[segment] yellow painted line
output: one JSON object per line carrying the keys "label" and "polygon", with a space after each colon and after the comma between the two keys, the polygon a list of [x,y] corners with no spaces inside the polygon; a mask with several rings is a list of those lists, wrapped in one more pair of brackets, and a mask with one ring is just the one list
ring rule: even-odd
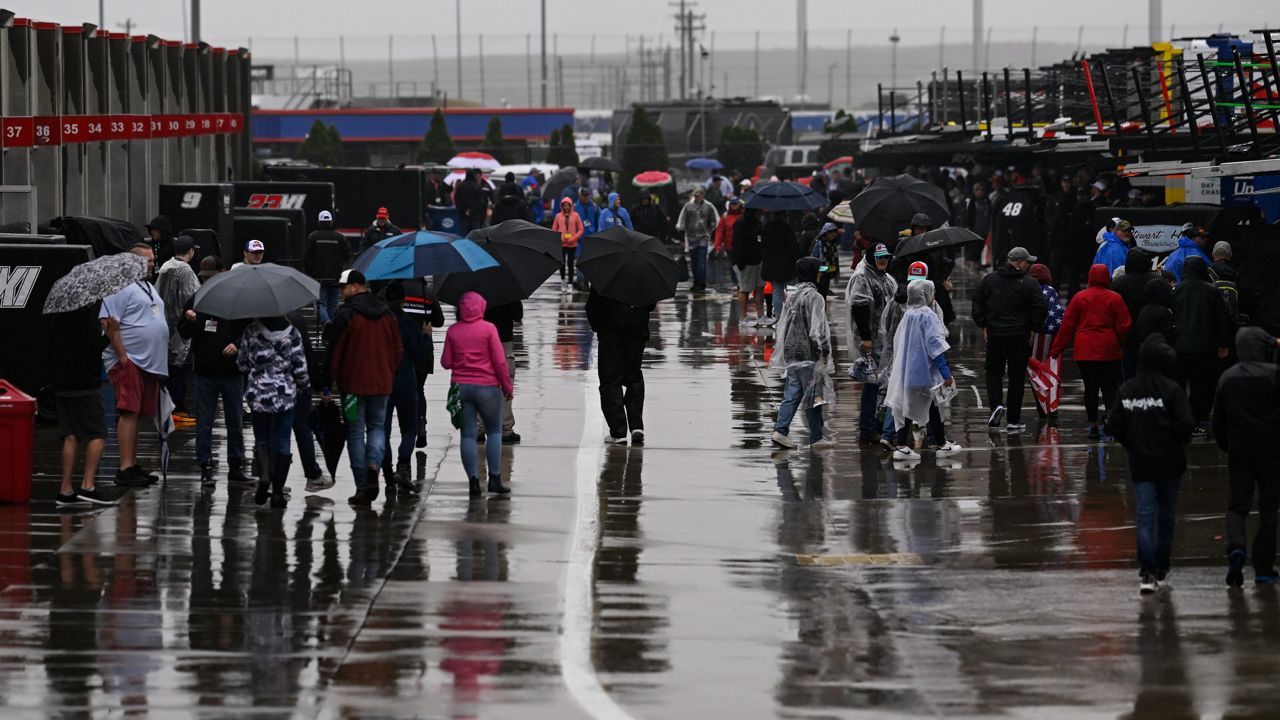
{"label": "yellow painted line", "polygon": [[826,555],[796,554],[796,563],[801,566],[830,567],[858,565],[923,565],[924,562],[920,555],[912,553],[896,553],[876,554],[861,553],[857,554],[846,554]]}

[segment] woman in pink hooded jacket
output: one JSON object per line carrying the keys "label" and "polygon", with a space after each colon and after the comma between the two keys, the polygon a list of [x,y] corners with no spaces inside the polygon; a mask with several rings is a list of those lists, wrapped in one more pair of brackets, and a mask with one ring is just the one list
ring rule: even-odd
{"label": "woman in pink hooded jacket", "polygon": [[483,319],[487,301],[476,292],[467,292],[459,299],[458,319],[447,332],[441,357],[441,366],[452,371],[452,382],[458,384],[462,402],[462,425],[461,458],[469,479],[469,493],[472,498],[482,495],[477,466],[476,418],[478,413],[485,427],[489,492],[503,494],[511,492],[501,481],[502,416],[503,398],[512,398],[513,388],[509,375],[504,351],[496,327]]}

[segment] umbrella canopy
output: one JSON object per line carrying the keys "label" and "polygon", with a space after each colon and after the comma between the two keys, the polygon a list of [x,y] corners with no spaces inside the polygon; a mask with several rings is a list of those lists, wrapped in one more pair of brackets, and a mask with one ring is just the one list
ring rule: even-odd
{"label": "umbrella canopy", "polygon": [[554,199],[559,197],[565,189],[575,183],[578,177],[578,170],[574,167],[563,168],[548,178],[543,189],[542,196],[547,199]]}
{"label": "umbrella canopy", "polygon": [[472,271],[497,266],[497,262],[473,241],[444,233],[425,231],[416,231],[379,241],[362,253],[352,264],[353,268],[359,270],[370,280],[408,279]]}
{"label": "umbrella canopy", "polygon": [[965,228],[948,226],[926,232],[918,235],[902,238],[895,249],[895,258],[901,260],[943,248],[957,247],[972,244],[980,244],[984,242],[984,238]]}
{"label": "umbrella canopy", "polygon": [[601,156],[597,156],[586,159],[579,163],[578,167],[593,170],[612,172],[623,172],[622,166],[615,160]]}
{"label": "umbrella canopy", "polygon": [[826,205],[826,199],[814,190],[798,183],[786,181],[762,183],[750,189],[744,194],[745,206],[749,209],[780,211],[804,211],[822,208]]}
{"label": "umbrella canopy", "polygon": [[827,214],[829,220],[836,223],[847,224],[853,224],[856,222],[852,213],[849,199],[839,203],[830,210]]}
{"label": "umbrella canopy", "polygon": [[[443,178],[443,182],[447,185],[451,187],[460,181],[465,179],[465,170],[453,170]],[[490,189],[496,189],[496,186],[491,178],[486,175],[482,175],[482,179]]]}
{"label": "umbrella canopy", "polygon": [[469,168],[487,170],[495,170],[501,165],[493,156],[486,153],[478,152],[464,152],[456,155],[447,162],[447,167],[458,169],[465,169]]}
{"label": "umbrella canopy", "polygon": [[436,290],[437,298],[455,306],[466,291],[476,291],[491,305],[499,305],[526,299],[561,267],[562,259],[559,233],[524,220],[515,219],[474,231],[467,236],[485,249],[498,263],[497,267],[468,272],[445,275]]}
{"label": "umbrella canopy", "polygon": [[670,184],[672,180],[670,173],[655,170],[641,173],[632,178],[632,184],[637,187],[644,188],[658,187]]}
{"label": "umbrella canopy", "polygon": [[282,316],[301,307],[315,302],[319,296],[319,282],[290,267],[269,263],[256,265],[242,265],[230,271],[221,273],[207,280],[195,294],[193,310],[227,320]]}
{"label": "umbrella canopy", "polygon": [[88,306],[122,289],[132,283],[147,277],[147,260],[142,256],[126,252],[101,257],[75,266],[65,275],[57,280],[50,289],[43,310],[44,314],[66,312]]}
{"label": "umbrella canopy", "polygon": [[880,242],[889,242],[908,226],[913,215],[923,212],[929,216],[934,226],[940,226],[951,220],[946,195],[939,187],[907,175],[898,175],[877,180],[852,199],[850,207],[860,229],[863,233]]}
{"label": "umbrella canopy", "polygon": [[656,238],[615,225],[606,231],[584,237],[577,265],[587,279],[602,296],[633,306],[646,306],[674,296],[679,274],[679,265],[661,241]]}
{"label": "umbrella canopy", "polygon": [[709,171],[723,169],[724,165],[719,161],[713,158],[691,158],[686,162],[685,167],[690,169],[705,170]]}
{"label": "umbrella canopy", "polygon": [[322,451],[326,465],[332,477],[336,472],[346,443],[346,431],[340,408],[335,402],[321,402],[311,416],[311,429]]}

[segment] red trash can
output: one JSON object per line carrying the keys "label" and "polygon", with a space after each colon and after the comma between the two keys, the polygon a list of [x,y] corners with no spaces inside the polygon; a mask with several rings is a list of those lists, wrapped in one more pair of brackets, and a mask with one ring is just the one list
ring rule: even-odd
{"label": "red trash can", "polygon": [[5,380],[0,379],[0,502],[25,503],[30,500],[32,483],[36,401],[23,393]]}

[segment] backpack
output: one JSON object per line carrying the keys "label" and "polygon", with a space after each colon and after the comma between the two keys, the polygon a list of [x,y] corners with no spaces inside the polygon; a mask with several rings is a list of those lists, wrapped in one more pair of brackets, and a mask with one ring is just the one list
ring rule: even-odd
{"label": "backpack", "polygon": [[1239,311],[1239,297],[1238,288],[1235,282],[1222,277],[1210,267],[1210,274],[1213,286],[1223,298],[1227,306],[1232,322],[1238,326],[1248,323],[1248,317],[1242,317]]}

